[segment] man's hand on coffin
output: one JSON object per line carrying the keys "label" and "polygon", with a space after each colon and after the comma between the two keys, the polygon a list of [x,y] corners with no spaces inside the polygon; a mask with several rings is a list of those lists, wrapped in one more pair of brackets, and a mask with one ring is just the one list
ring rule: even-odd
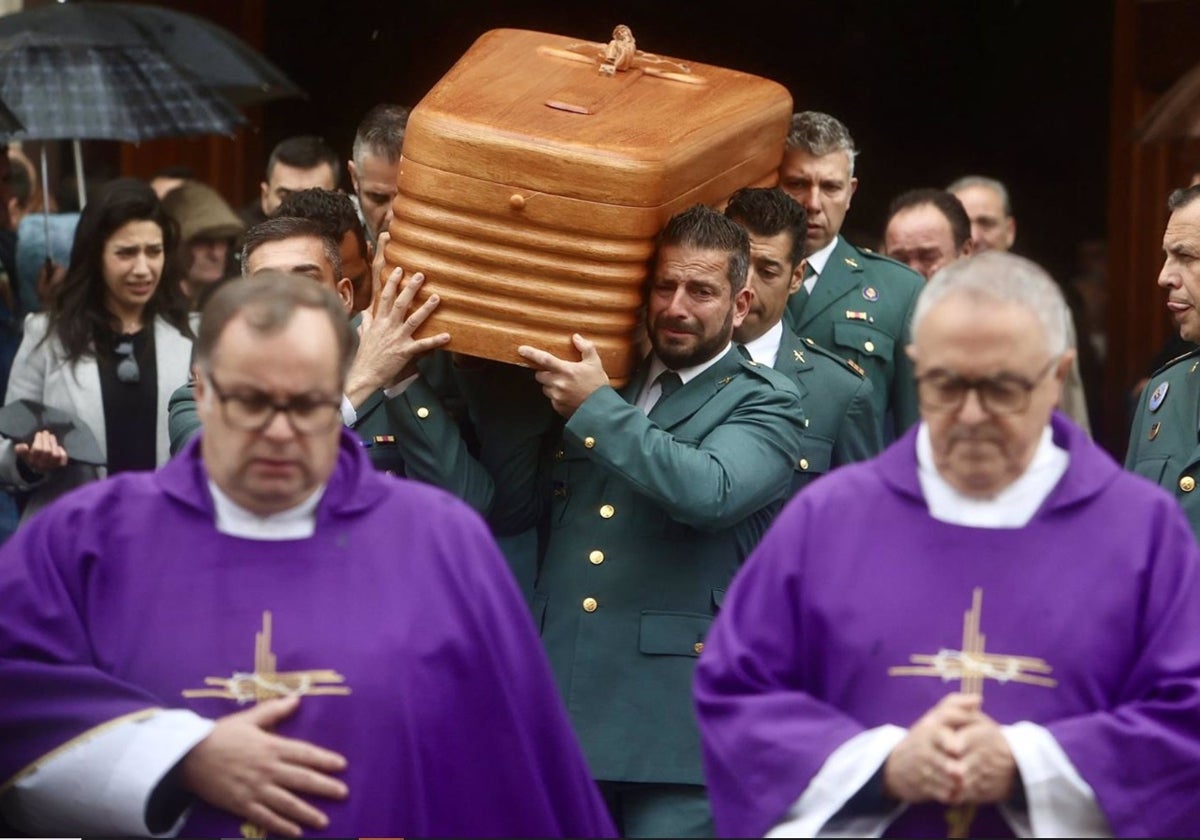
{"label": "man's hand on coffin", "polygon": [[17,443],[14,447],[14,452],[20,460],[28,469],[37,474],[44,474],[65,467],[68,462],[68,453],[61,445],[54,434],[44,429],[36,432],[30,443]]}
{"label": "man's hand on coffin", "polygon": [[959,755],[954,772],[962,778],[962,788],[954,803],[989,804],[1008,800],[1012,794],[1017,775],[1017,767],[1012,752],[1000,726],[992,718],[980,711],[971,722],[958,729],[951,738],[950,753]]}
{"label": "man's hand on coffin", "polygon": [[884,792],[894,800],[912,803],[935,801],[948,804],[960,801],[964,782],[960,739],[955,737],[958,731],[978,720],[981,699],[975,695],[953,693],[946,696],[911,727],[905,737],[893,750],[884,764]]}
{"label": "man's hand on coffin", "polygon": [[302,799],[304,795],[340,800],[348,796],[348,788],[342,781],[328,774],[344,771],[347,763],[343,756],[303,741],[275,735],[269,730],[297,709],[301,698],[293,697],[266,700],[255,707],[219,719],[211,733],[186,755],[180,765],[182,783],[187,790],[214,806],[242,817],[272,835],[299,837],[304,826],[322,830],[329,824],[326,815]]}
{"label": "man's hand on coffin", "polygon": [[410,308],[424,279],[423,274],[417,273],[408,278],[400,289],[404,270],[398,267],[391,272],[380,294],[378,307],[373,317],[367,310],[363,312],[359,345],[346,383],[346,395],[356,410],[376,390],[390,387],[416,373],[416,361],[430,351],[446,345],[450,340],[450,334],[445,332],[419,339],[412,337],[438,305],[440,298],[433,294],[419,307],[410,313]]}
{"label": "man's hand on coffin", "polygon": [[561,359],[548,352],[526,345],[519,346],[517,352],[538,371],[535,377],[555,411],[568,419],[590,395],[610,382],[594,343],[575,333],[572,338],[574,345],[581,355],[581,360],[577,362]]}

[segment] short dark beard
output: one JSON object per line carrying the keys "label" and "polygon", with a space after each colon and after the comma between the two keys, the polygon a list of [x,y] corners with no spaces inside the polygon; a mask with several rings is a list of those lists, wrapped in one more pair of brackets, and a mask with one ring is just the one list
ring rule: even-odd
{"label": "short dark beard", "polygon": [[660,345],[658,340],[659,320],[656,321],[650,333],[651,344],[657,357],[671,370],[683,369],[702,364],[716,357],[730,342],[733,330],[732,320],[733,314],[732,301],[721,330],[710,339],[703,341],[694,347],[692,351],[686,353],[674,351]]}

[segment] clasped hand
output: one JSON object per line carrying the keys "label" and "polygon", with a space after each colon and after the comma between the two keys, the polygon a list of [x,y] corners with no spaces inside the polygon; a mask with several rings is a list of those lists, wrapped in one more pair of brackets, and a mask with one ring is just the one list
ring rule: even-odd
{"label": "clasped hand", "polygon": [[912,726],[903,740],[893,749],[884,766],[885,792],[894,799],[911,803],[934,801],[948,805],[997,803],[1007,800],[1012,794],[1017,775],[1015,760],[999,725],[981,710],[982,700],[979,696],[954,693],[944,698]]}

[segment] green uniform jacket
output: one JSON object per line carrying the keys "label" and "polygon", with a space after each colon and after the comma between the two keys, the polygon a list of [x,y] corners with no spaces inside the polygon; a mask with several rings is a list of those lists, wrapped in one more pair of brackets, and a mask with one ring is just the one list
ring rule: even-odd
{"label": "green uniform jacket", "polygon": [[924,283],[920,275],[890,258],[856,248],[840,237],[810,295],[793,294],[788,304],[787,316],[795,332],[860,365],[872,384],[874,406],[887,440],[898,437],[919,418],[914,373],[905,349],[910,342],[910,324],[915,303]]}
{"label": "green uniform jacket", "polygon": [[[803,431],[803,414],[795,387],[775,371],[744,359],[732,348],[717,363],[655,406],[648,417],[634,403],[646,378],[646,364],[620,392],[605,386],[587,398],[545,450],[533,487],[546,538],[533,609],[561,691],[596,779],[703,785],[698,735],[691,703],[691,683],[696,657],[730,580],[786,498]],[[502,484],[502,495],[518,482]]]}
{"label": "green uniform jacket", "polygon": [[798,387],[805,416],[805,431],[792,482],[792,495],[834,467],[871,458],[883,450],[880,423],[872,404],[872,383],[840,357],[809,339],[801,339],[785,326],[774,368],[788,377]]}
{"label": "green uniform jacket", "polygon": [[[453,389],[449,354],[433,352],[419,362],[421,373],[402,394],[388,400],[382,391],[373,392],[357,410],[354,427],[376,469],[430,483],[451,492],[485,515],[489,512],[494,496],[494,486],[490,477],[469,452],[457,419],[446,406],[454,403],[449,397]],[[174,391],[169,402],[168,429],[172,454],[177,453],[201,427],[190,382]]]}
{"label": "green uniform jacket", "polygon": [[1154,373],[1142,392],[1132,423],[1125,464],[1126,468],[1158,484],[1174,495],[1184,510],[1195,533],[1200,537],[1200,435],[1200,348],[1176,359]]}

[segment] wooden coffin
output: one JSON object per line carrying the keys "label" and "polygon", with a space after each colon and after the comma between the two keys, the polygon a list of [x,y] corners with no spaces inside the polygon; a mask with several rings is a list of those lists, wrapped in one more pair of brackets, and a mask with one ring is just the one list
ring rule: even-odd
{"label": "wooden coffin", "polygon": [[420,299],[437,292],[442,302],[420,333],[450,332],[452,351],[520,364],[517,345],[532,344],[564,358],[578,359],[570,337],[576,331],[595,342],[612,381],[624,383],[638,363],[643,290],[655,235],[670,216],[698,202],[719,207],[738,187],[775,185],[792,111],[792,98],[782,85],[747,73],[648,54],[616,39],[608,45],[532,31],[503,29],[485,32],[412,111],[406,131],[386,261],[426,275]]}

